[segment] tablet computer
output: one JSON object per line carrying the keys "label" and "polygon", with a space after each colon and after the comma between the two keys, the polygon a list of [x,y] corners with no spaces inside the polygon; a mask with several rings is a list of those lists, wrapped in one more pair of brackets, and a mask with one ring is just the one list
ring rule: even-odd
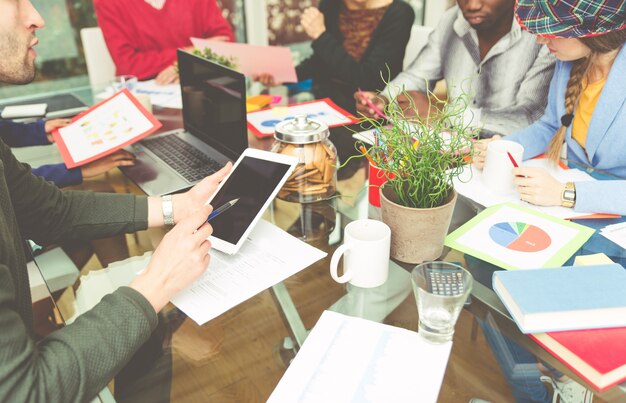
{"label": "tablet computer", "polygon": [[229,176],[221,182],[214,195],[208,202],[213,206],[214,211],[232,201],[237,200],[235,204],[218,215],[211,218],[210,223],[213,227],[213,233],[210,239],[213,248],[228,254],[234,254],[239,250],[265,210],[269,205],[294,169],[298,162],[296,157],[248,148],[242,154],[235,163]]}

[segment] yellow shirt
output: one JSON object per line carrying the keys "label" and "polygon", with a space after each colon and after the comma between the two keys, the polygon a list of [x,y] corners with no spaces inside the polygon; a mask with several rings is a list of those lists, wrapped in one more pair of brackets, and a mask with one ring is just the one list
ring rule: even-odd
{"label": "yellow shirt", "polygon": [[595,82],[591,84],[587,85],[587,80],[584,78],[582,84],[584,89],[581,94],[574,116],[572,128],[572,138],[584,148],[590,121],[597,102],[599,98],[606,81],[606,79]]}

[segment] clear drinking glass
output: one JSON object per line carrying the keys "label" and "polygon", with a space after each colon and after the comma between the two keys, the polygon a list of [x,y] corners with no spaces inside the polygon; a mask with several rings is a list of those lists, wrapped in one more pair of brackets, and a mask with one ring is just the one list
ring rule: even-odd
{"label": "clear drinking glass", "polygon": [[138,78],[133,75],[118,75],[120,76],[115,76],[111,84],[111,86],[114,92],[117,92],[125,88],[127,88],[130,92],[134,92],[138,82]]}
{"label": "clear drinking glass", "polygon": [[419,334],[426,340],[432,343],[444,343],[452,340],[455,324],[461,310],[471,291],[473,279],[468,271],[457,265],[448,262],[434,261],[420,264],[412,270],[411,277],[414,292],[416,299],[419,318]]}

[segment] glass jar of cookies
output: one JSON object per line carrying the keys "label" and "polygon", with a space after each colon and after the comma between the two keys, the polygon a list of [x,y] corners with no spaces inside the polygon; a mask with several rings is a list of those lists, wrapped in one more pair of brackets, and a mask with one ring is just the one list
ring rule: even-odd
{"label": "glass jar of cookies", "polygon": [[329,134],[328,126],[322,122],[310,119],[305,115],[298,115],[293,119],[285,120],[276,125],[274,136],[276,140],[272,148],[273,152],[295,156],[300,160],[294,171],[278,194],[278,198],[291,202],[310,203],[326,199],[335,194],[336,188],[337,154],[336,148],[328,138]]}

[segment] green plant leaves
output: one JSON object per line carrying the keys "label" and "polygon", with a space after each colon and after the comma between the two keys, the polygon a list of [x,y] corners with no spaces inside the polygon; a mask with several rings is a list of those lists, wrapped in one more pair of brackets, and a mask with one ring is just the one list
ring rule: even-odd
{"label": "green plant leaves", "polygon": [[454,99],[440,100],[429,92],[430,112],[425,116],[419,116],[415,103],[406,91],[402,91],[400,95],[410,98],[409,106],[403,109],[398,106],[397,98],[388,103],[384,110],[389,119],[387,123],[364,116],[360,122],[377,129],[379,143],[369,148],[368,153],[373,162],[386,173],[388,181],[385,186],[392,186],[400,204],[408,207],[421,208],[431,208],[445,204],[453,187],[452,180],[462,174],[462,165],[470,161],[473,154],[473,140],[480,130],[465,123],[464,115],[469,105],[469,98],[464,94]]}

